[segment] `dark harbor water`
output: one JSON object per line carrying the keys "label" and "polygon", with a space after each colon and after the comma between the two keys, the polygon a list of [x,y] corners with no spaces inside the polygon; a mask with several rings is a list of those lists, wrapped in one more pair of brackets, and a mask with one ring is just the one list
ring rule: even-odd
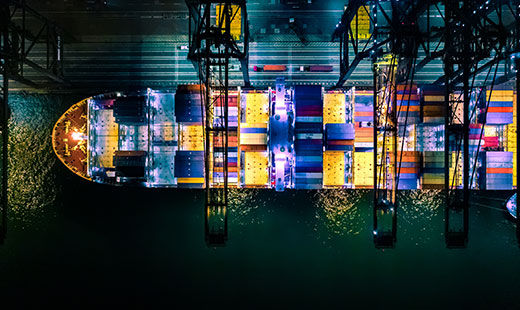
{"label": "dark harbor water", "polygon": [[318,192],[249,190],[232,191],[229,218],[229,240],[225,248],[208,248],[204,241],[203,191],[157,190],[104,186],[87,182],[67,171],[53,155],[50,138],[52,127],[57,118],[80,97],[62,96],[16,95],[12,100],[10,179],[10,206],[8,234],[5,244],[0,247],[0,292],[2,305],[33,305],[42,308],[47,304],[64,303],[76,306],[117,304],[150,306],[160,304],[189,309],[205,306],[209,308],[273,308],[434,309],[520,309],[520,252],[515,235],[515,226],[503,209],[506,194],[474,195],[470,215],[469,248],[461,250],[446,250],[443,237],[444,221],[440,194],[434,191],[402,193],[398,222],[397,248],[390,250],[375,250],[372,240],[371,191],[322,191]]}

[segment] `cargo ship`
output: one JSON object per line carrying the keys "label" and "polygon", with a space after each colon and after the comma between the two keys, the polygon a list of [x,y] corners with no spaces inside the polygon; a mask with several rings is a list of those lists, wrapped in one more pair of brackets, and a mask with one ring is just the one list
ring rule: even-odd
{"label": "cargo ship", "polygon": [[[367,88],[354,88],[338,90],[325,90],[321,85],[303,85],[287,86],[281,79],[271,88],[260,90],[233,89],[228,93],[228,186],[240,188],[269,188],[281,191],[286,189],[359,188],[374,188],[374,146],[381,153],[384,138],[378,133],[374,138],[373,118],[374,108],[373,91]],[[210,148],[206,150],[200,85],[181,85],[172,90],[146,90],[126,93],[116,92],[91,97],[76,103],[58,119],[53,131],[52,138],[54,151],[63,164],[79,177],[95,182],[117,185],[133,185],[151,187],[205,188],[205,152],[224,154],[217,137],[210,137]],[[385,145],[388,163],[397,153],[398,189],[442,189],[444,185],[444,93],[442,87],[430,85],[415,85],[404,87],[398,86],[395,98],[399,125],[398,130],[398,152],[394,152],[391,145]],[[516,187],[516,103],[513,88],[496,87],[493,91],[483,89],[484,100],[471,99],[471,108],[476,112],[471,119],[469,148],[472,167],[470,185],[472,189],[510,190]],[[462,154],[453,151],[450,157],[450,179],[455,187],[462,187]],[[212,156],[213,160],[210,164],[212,182],[224,176],[224,168],[219,156]],[[223,119],[223,105],[214,104],[213,119]],[[387,176],[387,187],[392,187],[391,176]],[[455,117],[463,115],[461,109],[454,112]],[[459,99],[461,94],[453,93],[453,100]]]}

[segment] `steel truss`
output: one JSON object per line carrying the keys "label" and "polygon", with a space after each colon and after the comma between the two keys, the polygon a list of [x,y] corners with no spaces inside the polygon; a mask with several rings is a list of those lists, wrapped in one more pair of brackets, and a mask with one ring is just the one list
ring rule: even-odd
{"label": "steel truss", "polygon": [[[475,112],[470,110],[470,100],[486,96],[484,86],[492,91],[494,85],[509,81],[516,76],[518,85],[518,71],[506,71],[503,76],[496,76],[499,63],[507,63],[514,54],[517,69],[520,56],[518,1],[508,0],[490,1],[482,0],[465,0],[461,1],[441,0],[420,1],[374,0],[355,0],[349,2],[331,39],[340,41],[340,76],[335,88],[342,87],[361,61],[371,57],[374,71],[374,165],[375,169],[374,176],[374,238],[377,247],[391,247],[395,241],[397,201],[395,193],[387,189],[398,189],[399,172],[395,170],[397,154],[387,157],[385,148],[378,154],[377,135],[384,137],[383,143],[395,144],[394,137],[398,130],[393,101],[389,96],[395,96],[395,85],[413,83],[413,75],[435,59],[443,59],[445,74],[434,83],[444,86],[445,92],[445,202],[445,229],[446,245],[450,248],[463,247],[467,245],[469,225],[469,192],[474,175],[475,167],[471,167],[471,160],[477,161],[478,151],[474,157],[470,157],[469,142],[469,124]],[[371,37],[363,40],[358,37],[358,10],[365,10],[370,19]],[[377,216],[382,210],[391,211],[392,222],[391,229],[381,231]],[[461,154],[463,181],[462,190],[457,188],[454,177],[458,172],[458,159]],[[389,53],[394,63],[386,67],[378,65],[382,56]],[[440,15],[445,25],[436,25],[429,23],[432,15]],[[477,85],[475,78],[487,72],[486,80]],[[420,28],[418,23],[420,15],[426,15],[426,24]],[[463,115],[460,120],[454,112],[462,105]],[[393,184],[386,183],[389,176],[394,180]],[[354,51],[354,58],[350,59],[349,50]],[[452,95],[456,91],[462,91],[459,97]],[[420,60],[419,51],[425,55]],[[520,242],[520,227],[517,230]],[[453,169],[450,177],[450,165]],[[394,65],[397,69],[392,73]]]}
{"label": "steel truss", "polygon": [[[70,39],[61,28],[25,4],[25,0],[5,0],[8,11],[9,25],[10,61],[8,65],[9,78],[26,85],[30,87],[39,88],[53,85],[57,83],[67,85],[68,83],[64,77],[63,72],[63,55],[64,37]],[[48,79],[50,83],[41,85],[36,83],[26,76],[25,72],[27,67],[31,68]],[[35,46],[41,44],[45,45],[46,49],[45,58],[45,62],[32,57],[32,52]]]}
{"label": "steel truss", "polygon": [[[7,233],[7,222],[8,202],[7,198],[8,176],[8,121],[10,112],[8,103],[9,93],[9,81],[13,80],[31,87],[37,88],[57,83],[68,84],[63,76],[62,64],[63,56],[63,31],[53,23],[26,5],[24,0],[1,0],[0,5],[0,74],[2,81],[0,88],[0,129],[1,141],[0,204],[1,217],[0,226],[0,244],[4,240]],[[50,80],[49,84],[42,85],[25,76],[25,67],[30,67]],[[46,44],[46,61],[43,65],[40,61],[33,60],[31,52],[36,44]]]}
{"label": "steel truss", "polygon": [[[422,8],[414,1],[402,1],[400,2],[392,2],[392,14],[388,15],[382,10],[384,21],[382,28],[375,27],[374,32],[375,40],[385,42],[382,38],[386,38],[387,43],[375,50],[372,57],[374,78],[374,203],[373,213],[374,221],[374,243],[377,248],[389,248],[394,247],[397,240],[397,218],[398,204],[397,191],[399,187],[402,154],[404,150],[404,137],[402,145],[398,143],[399,132],[403,132],[406,137],[406,130],[418,48],[423,42],[417,26],[418,14]],[[390,64],[386,66],[386,70],[382,70],[377,61],[379,55],[386,55],[391,57]],[[408,102],[406,112],[398,108],[397,101]],[[386,216],[389,220],[388,228],[383,228],[381,224]],[[374,8],[378,6],[382,9],[380,3],[376,1]],[[398,121],[404,117],[404,125]],[[377,20],[376,14],[373,20]],[[398,96],[398,90],[402,93]]]}
{"label": "steel truss", "polygon": [[[208,246],[224,246],[228,238],[227,225],[228,193],[228,131],[229,67],[232,58],[241,62],[245,86],[250,87],[248,72],[248,36],[247,13],[245,0],[230,0],[226,1],[206,0],[186,0],[190,15],[189,38],[189,52],[188,57],[193,63],[199,74],[200,83],[204,85],[202,97],[205,134],[205,186],[206,190],[205,211],[205,238]],[[233,21],[240,18],[242,32],[238,35],[232,31]],[[217,176],[213,171],[217,163],[223,167],[222,174]]]}
{"label": "steel truss", "polygon": [[[507,78],[496,76],[499,63],[510,56],[514,50],[513,37],[509,35],[511,27],[515,27],[515,22],[507,24],[504,19],[504,9],[509,10],[507,1],[498,1],[491,3],[479,0],[465,0],[460,2],[444,0],[445,14],[444,41],[445,49],[443,57],[445,76],[437,80],[445,85],[445,101],[447,107],[445,117],[445,239],[447,248],[457,248],[466,247],[468,241],[469,225],[469,192],[473,185],[476,164],[479,153],[480,143],[473,155],[469,148],[469,126],[475,113],[474,109],[470,105],[472,98],[477,102],[483,100],[488,102],[490,98],[486,98],[485,85],[492,93],[494,84],[505,82]],[[456,189],[455,182],[458,166],[458,160],[462,152],[462,192]],[[476,75],[488,71],[486,79],[482,85],[475,85]],[[456,115],[457,105],[462,105],[463,116],[461,121]],[[459,88],[462,83],[461,96],[453,96],[454,91]],[[482,18],[477,18],[467,12],[472,12]],[[450,164],[455,172],[450,176]],[[489,17],[492,13],[497,17],[493,20]],[[485,121],[481,130],[481,138],[485,125]]]}

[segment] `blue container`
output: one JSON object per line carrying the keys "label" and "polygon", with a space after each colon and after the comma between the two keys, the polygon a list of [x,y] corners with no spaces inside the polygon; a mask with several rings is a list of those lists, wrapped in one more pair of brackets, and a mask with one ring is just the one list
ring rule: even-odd
{"label": "blue container", "polygon": [[513,122],[513,113],[507,112],[509,113],[487,113],[487,116],[485,117],[487,125],[488,124],[493,125],[508,124],[512,124]]}
{"label": "blue container", "polygon": [[373,112],[373,107],[372,105],[356,104],[355,105],[355,111],[362,112]]}
{"label": "blue container", "polygon": [[322,88],[320,85],[299,85],[294,87],[294,94],[295,100],[321,100],[321,96]]}
{"label": "blue container", "polygon": [[403,162],[399,163],[399,155],[397,158],[397,165],[398,169],[400,165],[401,168],[409,168],[418,167],[419,164],[415,162]]}
{"label": "blue container", "polygon": [[417,189],[417,179],[404,179],[400,178],[399,180],[398,187],[399,190],[408,190]]}
{"label": "blue container", "polygon": [[355,101],[356,105],[359,104],[367,105],[372,106],[373,104],[373,96],[368,96],[364,95],[362,96],[358,95],[355,97]]}
{"label": "blue container", "polygon": [[[326,150],[333,151],[352,151],[354,150],[354,146],[350,145],[326,145]],[[357,152],[357,149],[356,150]]]}
{"label": "blue container", "polygon": [[489,106],[490,107],[513,107],[513,101],[490,101]]}

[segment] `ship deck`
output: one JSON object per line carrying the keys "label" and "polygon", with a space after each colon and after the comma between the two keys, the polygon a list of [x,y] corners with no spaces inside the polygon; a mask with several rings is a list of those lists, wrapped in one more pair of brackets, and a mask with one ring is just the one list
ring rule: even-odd
{"label": "ship deck", "polygon": [[[228,184],[233,187],[317,189],[322,188],[374,188],[374,145],[378,148],[379,160],[393,161],[393,153],[397,153],[396,168],[399,180],[393,184],[392,175],[393,165],[387,165],[386,170],[378,170],[380,185],[388,187],[398,184],[398,189],[440,189],[444,187],[444,134],[442,98],[440,90],[430,86],[413,88],[412,104],[405,104],[402,94],[398,106],[398,118],[403,118],[404,113],[410,114],[406,126],[398,125],[397,151],[388,137],[383,137],[380,133],[374,138],[373,119],[373,92],[363,89],[325,91],[317,87],[298,86],[287,88],[282,110],[275,106],[276,95],[273,89],[249,91],[239,90],[230,92],[228,108],[229,125],[228,152]],[[54,149],[61,161],[74,173],[97,182],[115,184],[133,183],[150,187],[174,187],[203,188],[205,184],[205,143],[200,94],[192,84],[177,92],[152,91],[123,94],[115,93],[88,98],[75,105],[60,118],[55,127],[53,138]],[[516,187],[514,175],[516,164],[516,97],[512,89],[500,89],[487,96],[490,100],[485,126],[482,105],[472,98],[472,105],[479,111],[470,122],[470,153],[474,170],[470,184],[472,189],[510,190]],[[223,140],[211,136],[210,149],[211,186],[223,186]],[[453,189],[462,187],[462,152],[451,152],[449,171]],[[286,114],[288,124],[279,124],[275,122],[279,113]],[[214,118],[223,118],[222,107],[215,105]],[[277,173],[281,173],[283,186],[277,187]],[[285,165],[282,170],[276,169],[279,164]]]}

